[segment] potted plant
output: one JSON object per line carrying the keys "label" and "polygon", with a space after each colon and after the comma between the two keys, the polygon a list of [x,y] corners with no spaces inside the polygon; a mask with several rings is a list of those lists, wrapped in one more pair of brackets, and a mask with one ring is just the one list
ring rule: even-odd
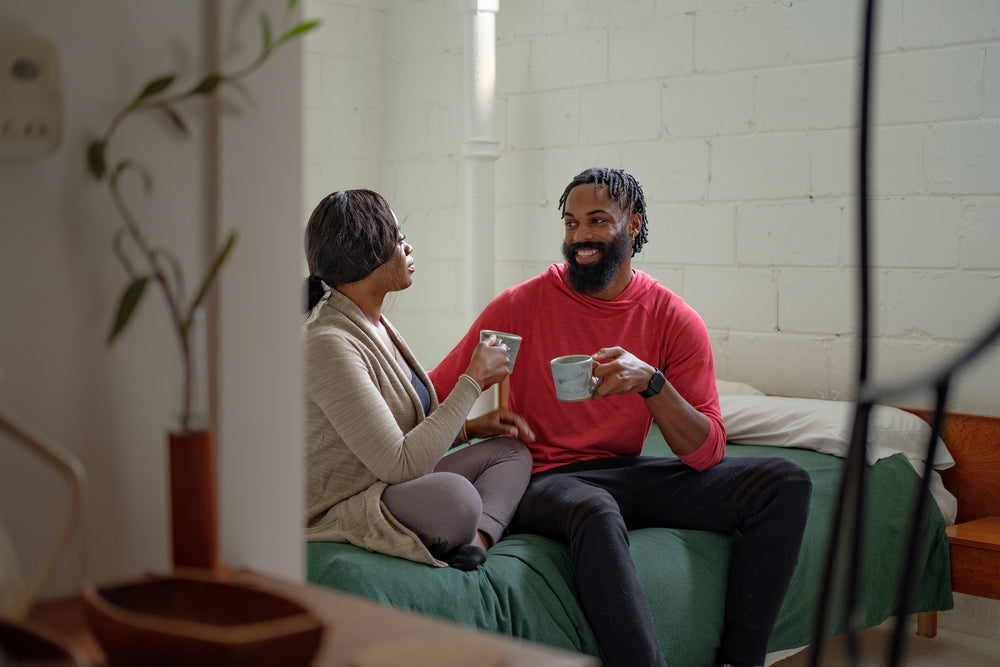
{"label": "potted plant", "polygon": [[217,504],[214,435],[210,428],[195,421],[194,393],[197,374],[193,335],[201,309],[236,241],[235,232],[230,232],[217,249],[193,293],[187,294],[181,264],[169,249],[153,245],[122,193],[121,180],[127,174],[138,175],[148,196],[153,186],[153,176],[145,166],[128,157],[112,157],[109,149],[120,126],[136,114],[149,112],[162,113],[183,136],[191,134],[182,112],[184,103],[215,94],[221,87],[230,86],[242,91],[242,81],[259,69],[280,47],[317,27],[319,20],[294,22],[298,0],[289,0],[280,23],[274,24],[266,12],[260,12],[261,45],[257,57],[246,66],[229,72],[210,72],[188,87],[180,88],[177,73],[164,74],[147,81],[127,104],[113,115],[103,135],[91,140],[86,149],[86,171],[106,188],[121,222],[112,239],[113,252],[128,276],[117,305],[107,339],[109,345],[115,342],[128,325],[150,288],[161,295],[169,313],[171,328],[179,346],[183,368],[183,382],[178,429],[169,434],[172,544],[174,566],[218,567]]}

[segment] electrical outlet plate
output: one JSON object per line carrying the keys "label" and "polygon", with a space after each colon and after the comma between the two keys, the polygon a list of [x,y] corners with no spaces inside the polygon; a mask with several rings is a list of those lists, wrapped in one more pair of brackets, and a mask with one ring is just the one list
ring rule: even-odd
{"label": "electrical outlet plate", "polygon": [[0,33],[0,158],[25,158],[41,156],[53,152],[60,143],[62,107],[60,74],[56,50],[52,44],[39,38],[24,35]]}

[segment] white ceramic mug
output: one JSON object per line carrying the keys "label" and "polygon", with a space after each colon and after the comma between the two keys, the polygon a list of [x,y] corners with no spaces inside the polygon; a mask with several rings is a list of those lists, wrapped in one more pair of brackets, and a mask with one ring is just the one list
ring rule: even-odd
{"label": "white ceramic mug", "polygon": [[515,334],[491,330],[480,330],[480,342],[484,341],[488,339],[491,334],[497,337],[497,344],[502,343],[506,345],[508,349],[508,369],[512,373],[518,350],[522,340],[521,336]]}
{"label": "white ceramic mug", "polygon": [[593,369],[599,364],[588,355],[569,355],[551,359],[550,364],[558,400],[565,402],[576,402],[590,399],[595,388],[601,383],[593,377]]}

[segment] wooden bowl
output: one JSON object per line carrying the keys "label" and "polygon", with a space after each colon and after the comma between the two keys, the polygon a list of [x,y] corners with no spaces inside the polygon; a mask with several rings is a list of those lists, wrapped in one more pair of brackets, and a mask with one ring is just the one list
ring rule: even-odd
{"label": "wooden bowl", "polygon": [[175,666],[184,665],[245,666],[282,665],[293,667],[308,665],[314,656],[324,631],[323,623],[304,606],[284,596],[253,585],[219,579],[210,575],[177,574],[166,576],[154,575],[142,580],[99,587],[86,586],[82,594],[87,621],[111,665]]}

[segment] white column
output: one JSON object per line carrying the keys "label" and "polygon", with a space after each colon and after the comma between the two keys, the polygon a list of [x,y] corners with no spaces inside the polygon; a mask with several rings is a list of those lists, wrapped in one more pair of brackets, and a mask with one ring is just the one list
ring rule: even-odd
{"label": "white column", "polygon": [[499,156],[499,142],[493,138],[493,111],[495,99],[495,18],[499,8],[499,0],[460,0],[464,19],[465,71],[465,120],[466,138],[463,142],[466,178],[467,291],[467,311],[474,318],[494,295],[494,231],[495,227],[494,206],[494,162]]}

